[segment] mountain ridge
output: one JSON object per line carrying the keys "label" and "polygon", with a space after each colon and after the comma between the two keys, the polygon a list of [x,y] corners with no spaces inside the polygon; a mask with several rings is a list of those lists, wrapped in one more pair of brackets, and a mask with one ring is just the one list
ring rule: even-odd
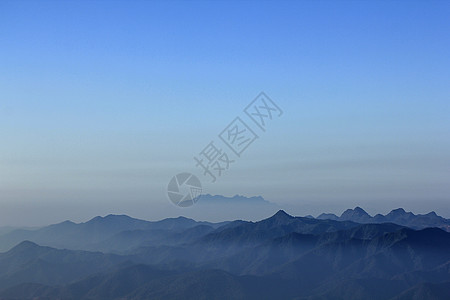
{"label": "mountain ridge", "polygon": [[434,211],[424,214],[415,214],[411,212],[407,212],[402,208],[393,209],[385,215],[379,214],[372,216],[360,207],[357,206],[353,209],[347,209],[340,216],[330,213],[321,213],[316,219],[326,220],[325,219],[340,221],[351,221],[359,223],[393,223],[417,229],[421,229],[429,227],[437,227],[450,232],[450,220],[437,215]]}
{"label": "mountain ridge", "polygon": [[[149,222],[122,215],[98,217],[80,225],[67,223],[63,226],[42,228],[37,234],[60,233],[52,237],[58,240],[64,236],[69,239],[78,238],[81,233],[88,244],[102,232],[113,233],[108,239],[100,241],[103,251],[90,251],[66,248],[58,249],[24,239],[7,252],[0,254],[0,300],[61,299],[109,300],[130,299],[318,299],[371,299],[388,300],[392,298],[406,299],[432,292],[440,300],[448,300],[446,286],[440,283],[450,281],[450,233],[434,227],[418,230],[392,223],[362,223],[292,216],[282,209],[269,217],[255,222],[237,220],[220,224],[209,224],[182,217]],[[362,207],[346,212],[345,218],[368,218]],[[397,209],[391,215],[405,216],[406,211]],[[121,249],[120,253],[110,253],[111,249]]]}

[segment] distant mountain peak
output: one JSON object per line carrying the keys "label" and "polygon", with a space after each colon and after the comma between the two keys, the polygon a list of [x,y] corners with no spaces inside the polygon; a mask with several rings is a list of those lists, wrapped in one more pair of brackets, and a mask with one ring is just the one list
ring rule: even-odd
{"label": "distant mountain peak", "polygon": [[26,240],[21,242],[11,249],[10,248],[9,252],[17,252],[26,251],[30,249],[36,249],[42,247],[37,244],[28,240]]}
{"label": "distant mountain peak", "polygon": [[38,247],[40,246],[35,243],[28,240],[26,240],[22,242],[17,245],[16,247]]}
{"label": "distant mountain peak", "polygon": [[274,214],[272,218],[281,219],[290,219],[294,218],[294,217],[288,214],[283,210],[279,210],[276,214]]}
{"label": "distant mountain peak", "polygon": [[368,214],[365,210],[358,206],[353,209],[354,211],[360,213],[365,214],[369,215]]}
{"label": "distant mountain peak", "polygon": [[398,209],[394,209],[388,214],[385,216],[399,216],[407,214],[407,212],[402,208],[396,208]]}
{"label": "distant mountain peak", "polygon": [[204,194],[199,198],[199,202],[203,203],[220,204],[228,203],[237,204],[256,204],[273,205],[272,203],[266,200],[261,196],[256,196],[248,197],[241,195],[237,194],[231,197],[224,196],[222,195],[218,195]]}
{"label": "distant mountain peak", "polygon": [[361,208],[361,207],[358,206],[353,209],[348,209],[341,214],[340,220],[349,220],[357,222],[362,222],[367,221],[372,218],[371,217],[366,211]]}
{"label": "distant mountain peak", "polygon": [[348,209],[342,213],[341,218],[346,216],[347,215],[352,215],[367,216],[371,217],[370,216],[365,210],[358,206],[353,209]]}
{"label": "distant mountain peak", "polygon": [[263,200],[264,202],[264,198],[261,196],[255,196],[247,197],[243,195],[236,194],[231,198],[243,198],[252,199]]}
{"label": "distant mountain peak", "polygon": [[131,220],[136,220],[131,217],[127,215],[123,214],[118,215],[116,214],[109,214],[103,217],[101,216],[97,216],[86,222],[87,223],[91,223],[110,222],[114,222],[120,220],[124,221]]}
{"label": "distant mountain peak", "polygon": [[317,219],[321,219],[324,220],[322,219],[338,220],[339,218],[338,216],[332,213],[324,213],[320,214],[317,218]]}
{"label": "distant mountain peak", "polygon": [[127,215],[123,214],[109,214],[103,218],[106,218],[104,219],[109,218],[122,218],[131,219],[131,217]]}
{"label": "distant mountain peak", "polygon": [[353,209],[346,209],[339,218],[335,214],[323,213],[316,218],[319,219],[327,219],[341,221],[351,221],[364,224],[371,223],[392,223],[416,229],[420,229],[428,227],[437,227],[449,232],[450,232],[450,219],[443,218],[432,211],[426,214],[421,214],[415,215],[414,213],[406,211],[402,208],[398,208],[391,210],[387,215],[377,214],[372,217],[360,207],[358,206]]}
{"label": "distant mountain peak", "polygon": [[75,223],[69,220],[66,220],[60,223],[61,224],[75,224]]}

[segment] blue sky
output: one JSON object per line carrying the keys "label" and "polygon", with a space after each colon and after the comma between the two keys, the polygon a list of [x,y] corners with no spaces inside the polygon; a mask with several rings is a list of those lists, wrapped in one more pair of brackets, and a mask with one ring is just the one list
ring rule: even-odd
{"label": "blue sky", "polygon": [[[434,210],[449,218],[450,172],[450,20],[450,3],[443,1],[230,1],[184,1],[1,1],[0,6],[0,198],[0,225],[18,223],[23,217],[30,224],[40,224],[67,219],[84,220],[95,215],[110,213],[125,213],[148,219],[191,213],[196,208],[181,210],[171,205],[164,194],[168,180],[179,171],[197,172],[209,194],[261,196],[273,202],[290,207],[293,213],[304,215],[328,211],[339,213],[346,208],[360,205],[373,214],[401,206],[418,213]],[[222,131],[260,91],[265,91],[285,112],[214,185],[201,175],[192,158]]]}

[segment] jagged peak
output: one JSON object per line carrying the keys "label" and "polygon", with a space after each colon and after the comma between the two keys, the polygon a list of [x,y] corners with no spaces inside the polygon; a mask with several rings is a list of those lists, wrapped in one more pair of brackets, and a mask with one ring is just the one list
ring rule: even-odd
{"label": "jagged peak", "polygon": [[346,215],[350,215],[350,214],[354,215],[355,213],[359,215],[370,216],[365,210],[358,206],[353,209],[348,209],[343,212],[341,216],[341,217],[345,217]]}

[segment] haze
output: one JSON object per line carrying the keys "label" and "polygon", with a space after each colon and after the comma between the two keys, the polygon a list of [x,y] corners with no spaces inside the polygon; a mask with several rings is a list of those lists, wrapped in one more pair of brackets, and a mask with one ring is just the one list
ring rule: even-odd
{"label": "haze", "polygon": [[[449,218],[450,172],[450,35],[450,3],[442,1],[355,1],[243,2],[71,1],[1,1],[0,7],[0,225],[29,226],[49,224],[65,220],[84,221],[96,216],[114,213],[152,220],[182,215],[213,221],[220,219],[220,213],[196,215],[196,205],[186,209],[176,207],[167,199],[166,190],[169,181],[177,172],[195,173],[202,182],[204,191],[210,194],[260,196],[296,215],[318,214],[322,212],[340,213],[346,208],[360,206],[372,214],[385,213],[398,206],[417,213],[435,212]],[[193,158],[229,124],[263,90],[283,111],[283,116],[272,121],[266,132],[258,131],[259,137],[214,184],[196,167]]]}

